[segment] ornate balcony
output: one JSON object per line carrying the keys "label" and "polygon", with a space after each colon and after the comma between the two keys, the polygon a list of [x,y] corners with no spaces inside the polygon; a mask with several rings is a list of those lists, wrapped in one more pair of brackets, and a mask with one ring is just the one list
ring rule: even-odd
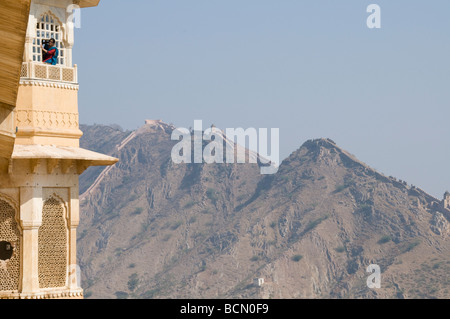
{"label": "ornate balcony", "polygon": [[77,85],[78,83],[77,69],[77,65],[74,65],[74,67],[68,67],[60,65],[55,66],[43,63],[30,62],[26,62],[22,64],[21,75],[21,81],[34,80],[40,80],[56,82],[60,82],[68,84]]}

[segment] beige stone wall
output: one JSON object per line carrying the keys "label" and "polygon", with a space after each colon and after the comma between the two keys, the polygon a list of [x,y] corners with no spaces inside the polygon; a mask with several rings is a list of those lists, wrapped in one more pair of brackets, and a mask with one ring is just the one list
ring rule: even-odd
{"label": "beige stone wall", "polygon": [[[26,160],[15,161],[9,174],[0,174],[0,200],[8,201],[16,211],[16,218],[21,236],[20,245],[20,263],[21,267],[18,291],[0,291],[0,298],[82,298],[82,289],[78,287],[75,269],[76,261],[76,229],[79,223],[78,180],[78,173],[75,165],[63,173],[63,167],[56,166],[50,175],[48,172],[48,165],[44,159],[38,167],[33,167],[32,163]],[[61,272],[65,273],[65,284],[61,287],[41,287],[39,268],[42,264],[43,257],[41,257],[41,265],[39,265],[40,243],[42,246],[43,241],[40,235],[40,227],[42,227],[44,203],[49,200],[60,205],[64,218],[64,229],[61,229],[61,223],[54,233],[55,239],[58,235],[57,231],[66,233],[59,234],[60,238],[65,238],[66,254],[63,267],[60,262],[57,270],[52,268],[56,263],[45,264],[47,276],[51,277],[53,273],[59,278],[57,282],[61,283]],[[46,240],[53,240],[51,237]]]}
{"label": "beige stone wall", "polygon": [[44,145],[54,145],[75,147],[79,147],[79,139],[83,133],[79,130],[78,99],[78,91],[76,87],[70,88],[62,88],[36,84],[34,85],[29,84],[27,85],[20,85],[16,109],[15,124],[17,128],[16,137],[16,144],[21,145],[31,145],[35,144]]}
{"label": "beige stone wall", "polygon": [[[0,298],[40,299],[45,298],[83,298],[83,291],[77,284],[76,263],[76,232],[79,222],[79,194],[78,179],[80,174],[91,165],[113,165],[118,159],[79,149],[79,138],[83,135],[79,129],[77,67],[72,65],[72,47],[74,43],[73,23],[68,20],[70,13],[66,8],[74,0],[33,0],[30,6],[30,0],[1,0],[0,5],[0,15],[9,19],[0,19],[0,30],[4,41],[8,42],[8,47],[0,47],[0,131],[0,240],[13,244],[13,256],[7,260],[0,260],[0,281],[9,283],[0,288]],[[64,45],[64,65],[48,66],[33,60],[33,46],[37,47],[37,22],[46,12],[59,22],[54,28],[61,28],[61,39]],[[75,2],[81,7],[97,6],[100,0],[83,0]]]}

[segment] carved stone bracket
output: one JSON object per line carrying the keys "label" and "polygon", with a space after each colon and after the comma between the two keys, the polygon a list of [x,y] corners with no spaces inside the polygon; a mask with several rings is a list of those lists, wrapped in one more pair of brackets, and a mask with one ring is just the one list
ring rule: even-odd
{"label": "carved stone bracket", "polygon": [[91,161],[78,161],[77,166],[77,172],[80,176],[87,168],[91,167],[93,162]]}
{"label": "carved stone bracket", "polygon": [[72,165],[73,164],[73,160],[62,160],[60,164],[62,173],[64,174],[68,174],[67,173]]}
{"label": "carved stone bracket", "polygon": [[59,161],[58,159],[47,159],[47,172],[48,174],[52,174],[54,170],[57,166]]}
{"label": "carved stone bracket", "polygon": [[42,161],[41,159],[31,159],[30,161],[30,165],[31,173],[34,174],[36,173],[38,168],[40,165]]}

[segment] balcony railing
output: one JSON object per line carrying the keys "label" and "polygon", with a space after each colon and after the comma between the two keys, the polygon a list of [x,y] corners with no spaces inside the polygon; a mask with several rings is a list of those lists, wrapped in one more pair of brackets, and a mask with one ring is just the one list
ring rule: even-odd
{"label": "balcony railing", "polygon": [[77,71],[77,64],[73,67],[69,67],[57,65],[56,66],[50,65],[44,63],[28,62],[22,63],[21,78],[26,79],[35,79],[42,80],[55,81],[74,84],[78,84]]}

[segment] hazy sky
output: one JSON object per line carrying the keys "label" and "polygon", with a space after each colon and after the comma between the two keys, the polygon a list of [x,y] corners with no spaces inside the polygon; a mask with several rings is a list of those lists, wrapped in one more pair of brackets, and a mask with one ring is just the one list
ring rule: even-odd
{"label": "hazy sky", "polygon": [[[421,1],[413,0],[174,0],[102,0],[99,7],[82,10],[81,29],[77,30],[74,60],[79,66],[81,124],[118,124],[127,129],[134,129],[142,125],[145,119],[160,119],[180,127],[191,127],[196,119],[202,120],[205,126],[213,123],[220,128],[280,128],[281,158],[285,158],[310,138],[328,137],[372,167],[387,175],[392,175],[417,186],[440,198],[446,189],[450,189],[450,0]],[[366,24],[368,5],[373,3],[381,6],[381,29],[369,29]]]}

